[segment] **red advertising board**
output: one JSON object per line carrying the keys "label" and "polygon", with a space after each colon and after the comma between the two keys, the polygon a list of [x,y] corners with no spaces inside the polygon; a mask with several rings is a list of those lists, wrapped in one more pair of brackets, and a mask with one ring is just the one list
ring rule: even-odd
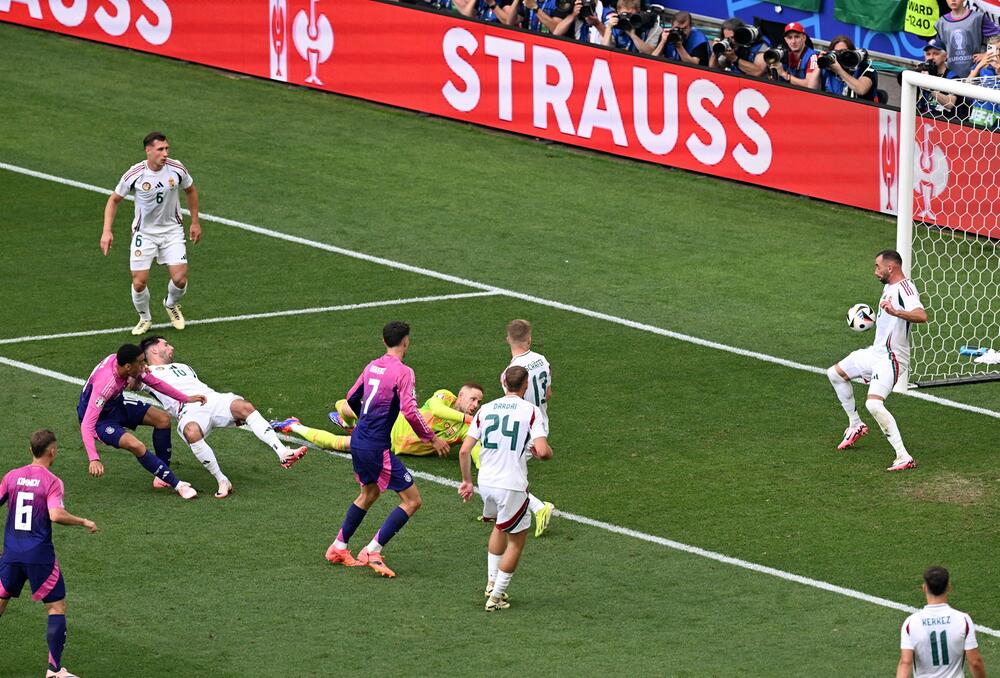
{"label": "red advertising board", "polygon": [[[633,158],[720,176],[876,211],[894,212],[899,125],[896,112],[757,80],[746,79],[467,20],[458,17],[375,0],[217,0],[209,4],[193,0],[0,0],[0,19],[267,78],[271,78]],[[933,214],[939,222],[974,230],[980,226],[947,207],[956,199],[949,185],[915,191],[915,214]],[[957,144],[940,148],[951,167],[959,164]],[[951,135],[982,134],[952,125]],[[997,186],[992,176],[976,185]],[[948,183],[940,171],[929,179]]]}

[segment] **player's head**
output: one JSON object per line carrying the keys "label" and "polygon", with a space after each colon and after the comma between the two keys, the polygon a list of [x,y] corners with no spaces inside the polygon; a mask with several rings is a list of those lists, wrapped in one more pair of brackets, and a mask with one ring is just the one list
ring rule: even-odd
{"label": "player's head", "polygon": [[902,276],[902,260],[901,256],[897,251],[890,249],[886,249],[877,254],[875,260],[875,275],[883,284],[887,284],[898,281]]}
{"label": "player's head", "polygon": [[51,453],[54,457],[57,447],[57,440],[55,435],[51,430],[45,429],[40,429],[31,434],[30,441],[30,447],[32,454],[35,459],[39,459]]}
{"label": "player's head", "polygon": [[148,159],[153,165],[162,166],[169,154],[169,144],[166,137],[163,133],[154,131],[146,135],[143,140],[144,148]]}
{"label": "player's head", "polygon": [[935,566],[927,569],[923,574],[924,583],[923,587],[926,593],[932,596],[939,597],[945,594],[950,590],[949,577],[949,572],[945,567]]}
{"label": "player's head", "polygon": [[507,368],[503,375],[503,383],[508,394],[515,394],[523,397],[527,389],[528,381],[528,372],[524,367],[515,365]]}
{"label": "player's head", "polygon": [[128,376],[135,377],[141,376],[145,368],[146,364],[145,356],[143,351],[139,346],[132,344],[123,344],[118,350],[116,356],[117,365],[122,368],[126,368],[126,372]]}
{"label": "player's head", "polygon": [[392,321],[385,325],[382,332],[383,340],[387,348],[397,348],[401,347],[404,351],[408,346],[409,340],[410,326],[406,323],[399,321]]}
{"label": "player's head", "polygon": [[521,319],[516,319],[509,322],[506,329],[507,333],[507,343],[513,347],[516,346],[522,348],[530,347],[532,339],[532,327],[529,321]]}
{"label": "player's head", "polygon": [[145,355],[147,363],[152,364],[168,364],[172,362],[174,351],[174,347],[168,343],[164,337],[157,335],[153,335],[142,340],[139,345]]}
{"label": "player's head", "polygon": [[469,415],[473,415],[479,408],[484,395],[483,387],[479,384],[474,382],[469,382],[462,385],[457,395],[455,403],[455,409]]}

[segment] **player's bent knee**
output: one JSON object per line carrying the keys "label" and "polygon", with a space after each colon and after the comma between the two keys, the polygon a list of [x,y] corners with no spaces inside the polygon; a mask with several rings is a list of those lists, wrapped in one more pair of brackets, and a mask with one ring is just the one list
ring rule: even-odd
{"label": "player's bent knee", "polygon": [[877,418],[880,414],[887,411],[885,407],[883,399],[873,398],[868,398],[866,401],[866,408],[871,414]]}
{"label": "player's bent knee", "polygon": [[50,603],[46,603],[47,614],[53,614],[60,615],[65,614],[66,608],[65,599],[61,599],[61,600]]}
{"label": "player's bent knee", "polygon": [[231,411],[234,417],[239,420],[244,420],[257,410],[251,402],[244,400],[237,400],[232,403]]}
{"label": "player's bent knee", "polygon": [[828,378],[831,383],[836,384],[842,383],[846,381],[845,377],[841,374],[838,366],[835,365],[828,368],[827,373]]}
{"label": "player's bent knee", "polygon": [[200,441],[203,437],[203,433],[198,423],[190,422],[183,428],[183,432],[185,439],[188,443],[194,443]]}

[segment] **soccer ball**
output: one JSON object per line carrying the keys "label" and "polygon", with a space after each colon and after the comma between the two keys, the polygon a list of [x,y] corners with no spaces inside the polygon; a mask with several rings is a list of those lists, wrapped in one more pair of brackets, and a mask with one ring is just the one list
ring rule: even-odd
{"label": "soccer ball", "polygon": [[847,323],[850,328],[857,332],[863,332],[868,330],[875,324],[875,316],[870,306],[864,303],[858,303],[851,307],[847,313]]}

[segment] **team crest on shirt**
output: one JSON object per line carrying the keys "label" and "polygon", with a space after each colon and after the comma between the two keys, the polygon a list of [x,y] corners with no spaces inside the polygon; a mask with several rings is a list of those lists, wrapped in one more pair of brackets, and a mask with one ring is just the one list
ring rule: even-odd
{"label": "team crest on shirt", "polygon": [[173,189],[175,185],[175,181],[172,177],[168,179],[168,185],[170,189]]}
{"label": "team crest on shirt", "polygon": [[142,190],[146,191],[150,190],[151,186],[150,182],[143,182],[142,186]]}
{"label": "team crest on shirt", "polygon": [[104,397],[99,397],[95,402],[95,406],[99,408],[103,408],[105,401]]}
{"label": "team crest on shirt", "polygon": [[135,252],[135,256],[137,257],[141,256],[142,253],[140,249],[136,249]]}
{"label": "team crest on shirt", "polygon": [[408,472],[404,474],[404,478],[405,482],[412,482],[412,478],[411,474]]}

